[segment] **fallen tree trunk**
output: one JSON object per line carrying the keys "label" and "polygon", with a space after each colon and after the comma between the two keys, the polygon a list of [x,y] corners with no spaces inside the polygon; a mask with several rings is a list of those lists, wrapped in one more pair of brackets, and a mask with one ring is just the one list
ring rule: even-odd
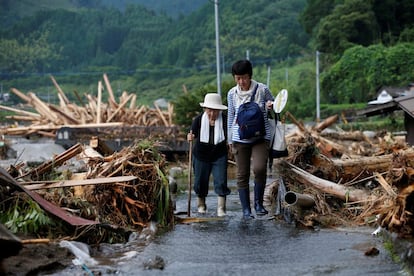
{"label": "fallen tree trunk", "polygon": [[338,115],[334,115],[332,116],[327,118],[317,125],[314,128],[315,131],[320,132],[333,124],[337,121],[339,116]]}
{"label": "fallen tree trunk", "polygon": [[409,149],[386,155],[367,157],[354,158],[349,160],[333,160],[337,171],[340,171],[344,178],[348,179],[352,179],[356,176],[365,172],[363,171],[372,173],[376,172],[380,173],[389,170],[392,165],[392,162],[396,154],[404,155],[409,167],[414,167],[414,152],[413,148],[409,148]]}
{"label": "fallen tree trunk", "polygon": [[340,185],[324,179],[319,178],[292,164],[286,161],[281,161],[283,165],[290,168],[289,173],[289,177],[292,178],[305,185],[311,186],[320,190],[326,193],[328,193],[338,198],[348,202],[358,202],[367,200],[369,194],[362,190],[355,189]]}

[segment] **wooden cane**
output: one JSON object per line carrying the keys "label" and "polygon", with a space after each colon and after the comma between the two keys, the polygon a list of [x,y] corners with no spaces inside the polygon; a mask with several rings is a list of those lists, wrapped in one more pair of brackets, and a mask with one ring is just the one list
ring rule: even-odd
{"label": "wooden cane", "polygon": [[[189,154],[188,177],[188,201],[187,216],[190,217],[191,207],[191,198],[192,180],[192,138],[189,142]],[[191,136],[192,135],[192,131],[190,131]]]}

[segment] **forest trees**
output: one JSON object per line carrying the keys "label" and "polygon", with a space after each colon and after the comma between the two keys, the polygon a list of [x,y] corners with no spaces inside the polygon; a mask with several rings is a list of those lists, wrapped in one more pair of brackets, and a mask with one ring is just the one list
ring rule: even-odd
{"label": "forest trees", "polygon": [[376,93],[379,87],[384,86],[394,86],[405,85],[413,81],[414,63],[414,43],[402,43],[389,47],[379,44],[372,45],[368,47],[356,46],[346,50],[338,62],[337,62],[323,75],[322,84],[322,89],[325,102],[351,103],[356,102],[364,102],[368,99],[376,98]]}
{"label": "forest trees", "polygon": [[324,102],[335,103],[347,103],[364,102],[376,97],[376,92],[380,86],[404,86],[413,81],[414,27],[414,3],[410,0],[369,1],[359,0],[329,0],[325,1],[317,0],[308,0],[308,4],[301,16],[300,20],[307,32],[311,34],[313,47],[321,52],[324,57],[325,62],[322,67],[321,89]]}
{"label": "forest trees", "polygon": [[0,71],[6,70],[8,73],[19,74],[24,74],[30,72],[44,72],[50,70],[53,62],[60,59],[59,49],[56,45],[48,43],[47,40],[48,33],[43,33],[37,38],[26,38],[20,41],[16,39],[4,39],[0,40]]}

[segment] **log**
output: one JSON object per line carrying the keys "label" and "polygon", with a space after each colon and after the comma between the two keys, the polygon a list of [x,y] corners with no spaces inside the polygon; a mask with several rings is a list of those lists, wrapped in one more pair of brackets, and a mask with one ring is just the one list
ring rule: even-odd
{"label": "log", "polygon": [[342,200],[349,202],[359,202],[367,200],[369,196],[365,191],[357,189],[349,188],[321,178],[319,178],[292,164],[284,160],[282,160],[283,165],[287,165],[292,170],[289,170],[289,177],[293,178],[301,183],[305,185],[311,186],[320,190],[324,192],[332,195]]}
{"label": "log", "polygon": [[360,131],[347,132],[343,131],[341,132],[337,132],[323,133],[319,134],[325,138],[332,139],[333,139],[341,141],[347,140],[354,141],[365,141],[371,143],[367,137]]}
{"label": "log", "polygon": [[298,127],[300,131],[305,132],[307,131],[304,125],[300,122],[288,111],[286,113],[287,118],[288,116],[292,122]]}
{"label": "log", "polygon": [[[389,170],[395,155],[394,153],[391,154],[378,156],[353,158],[349,160],[332,160],[335,166],[335,170],[341,172],[343,178],[349,179],[353,178],[358,175],[365,171],[371,173],[376,172],[381,173]],[[414,167],[414,148],[409,148],[405,150],[400,150],[398,153],[405,156],[405,158],[409,166]]]}
{"label": "log", "polygon": [[334,115],[327,118],[317,125],[314,128],[315,131],[320,132],[333,124],[338,120],[338,115]]}
{"label": "log", "polygon": [[311,134],[314,139],[325,145],[329,145],[331,152],[334,148],[336,152],[340,154],[339,155],[345,154],[349,152],[346,147],[345,147],[340,144],[334,142],[323,137],[316,133],[313,130]]}

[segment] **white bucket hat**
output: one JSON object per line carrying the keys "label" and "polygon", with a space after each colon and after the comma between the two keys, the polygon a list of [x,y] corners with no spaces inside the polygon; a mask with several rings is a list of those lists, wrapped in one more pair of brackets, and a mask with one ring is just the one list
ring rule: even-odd
{"label": "white bucket hat", "polygon": [[227,106],[223,105],[222,102],[221,97],[219,94],[215,93],[209,93],[207,94],[206,94],[204,99],[204,103],[200,103],[200,106],[206,108],[221,110],[227,110]]}

